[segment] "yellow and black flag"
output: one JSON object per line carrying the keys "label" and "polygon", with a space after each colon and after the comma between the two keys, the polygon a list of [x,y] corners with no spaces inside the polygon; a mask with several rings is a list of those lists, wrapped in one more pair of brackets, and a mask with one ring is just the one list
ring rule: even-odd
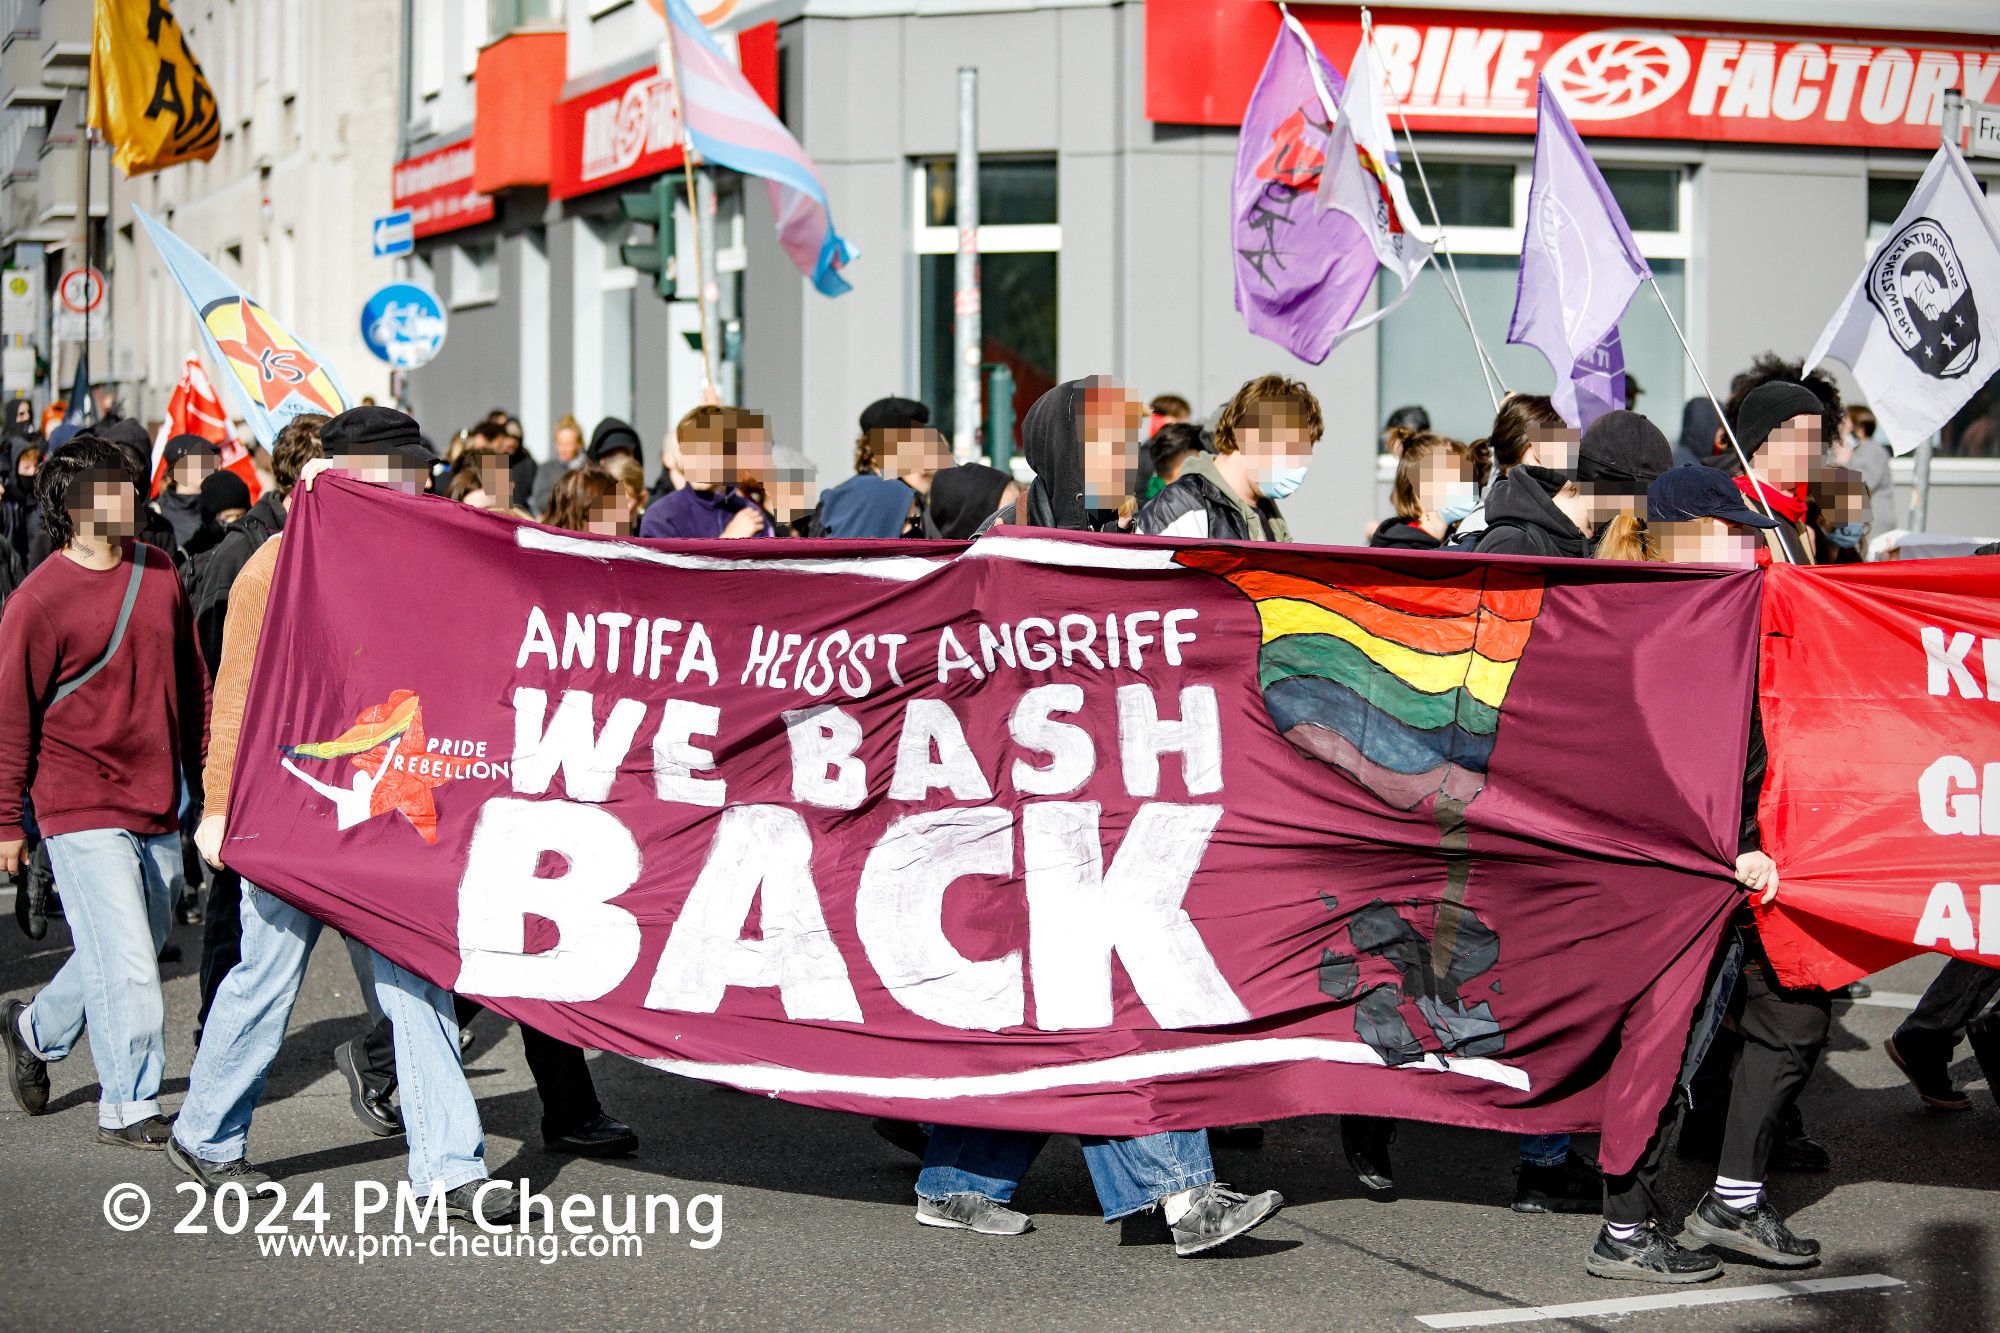
{"label": "yellow and black flag", "polygon": [[220,138],[220,121],[213,89],[189,48],[167,0],[96,0],[90,84],[89,122],[114,148],[114,161],[128,177],[187,161],[212,158]]}

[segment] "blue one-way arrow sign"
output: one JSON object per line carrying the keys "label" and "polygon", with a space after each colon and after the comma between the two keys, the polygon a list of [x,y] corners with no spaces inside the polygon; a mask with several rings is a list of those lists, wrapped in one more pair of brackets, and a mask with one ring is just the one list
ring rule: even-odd
{"label": "blue one-way arrow sign", "polygon": [[374,221],[372,229],[373,252],[375,257],[390,257],[410,253],[414,247],[413,216],[410,210],[402,210],[378,218]]}

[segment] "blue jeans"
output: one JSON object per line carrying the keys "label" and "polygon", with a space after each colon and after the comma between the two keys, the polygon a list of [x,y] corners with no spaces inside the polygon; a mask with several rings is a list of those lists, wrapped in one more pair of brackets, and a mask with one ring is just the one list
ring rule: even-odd
{"label": "blue jeans", "polygon": [[1523,1164],[1544,1167],[1560,1166],[1568,1159],[1571,1136],[1567,1133],[1520,1136],[1520,1160]]}
{"label": "blue jeans", "polygon": [[46,841],[75,951],[27,1009],[25,1034],[41,1059],[56,1061],[67,1056],[88,1024],[92,1056],[100,1084],[99,1124],[117,1130],[159,1114],[158,1094],[164,1066],[164,1012],[157,956],[169,932],[182,881],[181,852],[177,835],[142,835],[110,828],[51,836]]}
{"label": "blue jeans", "polygon": [[[1079,1137],[1106,1222],[1155,1207],[1163,1197],[1215,1181],[1216,1176],[1205,1131],[1171,1131],[1130,1138]],[[975,1193],[1002,1203],[1010,1201],[1021,1180],[1048,1139],[1048,1134],[934,1125],[916,1189],[917,1196],[935,1201],[957,1193]]]}
{"label": "blue jeans", "polygon": [[[224,979],[216,995],[190,1075],[190,1088],[173,1131],[182,1149],[208,1162],[229,1162],[244,1156],[250,1123],[285,1030],[322,923],[245,880],[241,900],[242,957]],[[375,995],[393,1022],[411,1181],[422,1190],[437,1181],[447,1189],[485,1178],[482,1129],[462,1070],[450,994],[372,953]]]}

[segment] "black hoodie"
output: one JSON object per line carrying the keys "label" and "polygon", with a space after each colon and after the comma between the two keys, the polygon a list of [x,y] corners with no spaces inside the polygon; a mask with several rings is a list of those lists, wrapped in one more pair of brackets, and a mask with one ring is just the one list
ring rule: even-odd
{"label": "black hoodie", "polygon": [[1589,538],[1553,503],[1553,497],[1571,480],[1565,472],[1533,465],[1519,464],[1494,484],[1486,499],[1487,527],[1480,535],[1476,548],[1479,553],[1556,557],[1587,558],[1592,554]]}
{"label": "black hoodie", "polygon": [[1417,524],[1399,516],[1384,519],[1371,534],[1368,543],[1369,547],[1384,547],[1404,549],[1431,550],[1439,549],[1443,544]]}

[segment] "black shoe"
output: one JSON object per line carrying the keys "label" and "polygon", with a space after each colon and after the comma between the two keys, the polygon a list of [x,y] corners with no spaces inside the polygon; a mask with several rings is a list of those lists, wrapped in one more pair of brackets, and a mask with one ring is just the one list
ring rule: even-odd
{"label": "black shoe", "polygon": [[1967,1037],[1974,1056],[1989,1085],[1989,1092],[2000,1098],[2000,1021],[1993,1013],[1972,1021],[1967,1030]]}
{"label": "black shoe", "polygon": [[1969,1098],[1955,1087],[1949,1073],[1949,1050],[1937,1050],[1921,1038],[1911,1039],[1899,1033],[1884,1041],[1885,1053],[1909,1081],[1925,1105],[1942,1111],[1964,1111],[1970,1108]]}
{"label": "black shoe", "polygon": [[1689,1284],[1712,1280],[1724,1271],[1720,1259],[1705,1251],[1688,1249],[1660,1233],[1655,1224],[1648,1221],[1631,1241],[1618,1240],[1602,1227],[1586,1260],[1586,1270],[1595,1277],[1669,1284]]}
{"label": "black shoe", "polygon": [[1389,1149],[1395,1138],[1395,1120],[1345,1114],[1341,1119],[1341,1137],[1344,1154],[1363,1188],[1373,1195],[1384,1196],[1394,1193],[1393,1167]]}
{"label": "black shoe", "polygon": [[639,1141],[633,1128],[601,1112],[566,1132],[554,1133],[544,1130],[544,1144],[552,1149],[587,1157],[602,1158],[631,1155],[638,1150]]}
{"label": "black shoe", "polygon": [[871,1128],[880,1139],[922,1161],[927,1154],[930,1135],[921,1124],[890,1118],[876,1117],[871,1119]]}
{"label": "black shoe", "polygon": [[1553,1167],[1522,1162],[1512,1210],[1522,1213],[1592,1213],[1601,1211],[1603,1194],[1602,1174],[1587,1161],[1573,1155]]}
{"label": "black shoe", "polygon": [[1777,1140],[1773,1146],[1768,1168],[1771,1172],[1794,1174],[1813,1174],[1826,1172],[1830,1166],[1830,1153],[1822,1144],[1806,1135],[1801,1127],[1796,1129],[1781,1129]]}
{"label": "black shoe", "polygon": [[1872,985],[1865,981],[1856,981],[1832,991],[1832,995],[1836,1000],[1857,1001],[1872,997],[1873,993]]}
{"label": "black shoe", "polygon": [[0,1034],[8,1058],[9,1086],[15,1101],[27,1115],[38,1116],[46,1110],[50,1088],[46,1062],[36,1055],[21,1035],[20,1020],[28,1005],[18,999],[6,1001],[0,1008]]}
{"label": "black shoe", "polygon": [[41,842],[27,859],[23,872],[17,881],[16,910],[17,923],[30,940],[38,941],[46,937],[54,896],[53,873],[45,842]]}
{"label": "black shoe", "polygon": [[251,1166],[246,1156],[228,1162],[216,1163],[201,1158],[186,1149],[170,1136],[165,1147],[166,1158],[184,1173],[208,1186],[212,1190],[234,1180],[253,1195],[261,1184],[271,1183],[271,1177]]}
{"label": "black shoe", "polygon": [[1265,1126],[1258,1124],[1211,1128],[1208,1133],[1211,1146],[1248,1151],[1260,1150],[1263,1145],[1265,1134]]}
{"label": "black shoe", "polygon": [[110,1129],[100,1125],[97,1130],[97,1141],[101,1144],[150,1151],[164,1150],[171,1137],[171,1120],[155,1115],[120,1129]]}
{"label": "black shoe", "polygon": [[1739,1211],[1724,1204],[1711,1193],[1705,1196],[1686,1220],[1686,1234],[1695,1240],[1779,1267],[1798,1268],[1814,1266],[1819,1262],[1820,1242],[1795,1236],[1769,1202],[1761,1200],[1749,1211]]}
{"label": "black shoe", "polygon": [[392,1088],[379,1085],[361,1072],[356,1059],[356,1042],[351,1040],[335,1048],[334,1063],[349,1085],[351,1110],[366,1132],[375,1137],[393,1137],[404,1132],[399,1113],[391,1102]]}
{"label": "black shoe", "polygon": [[181,925],[202,925],[204,920],[204,915],[201,897],[198,893],[190,892],[182,897],[177,907],[176,916]]}
{"label": "black shoe", "polygon": [[[481,1179],[466,1183],[448,1192],[445,1198],[445,1214],[448,1219],[471,1220],[475,1214],[475,1208],[488,1226],[503,1226],[519,1218],[519,1200],[514,1186],[503,1182],[496,1183]],[[483,1201],[476,1205],[475,1200],[482,1188],[486,1190]]]}

